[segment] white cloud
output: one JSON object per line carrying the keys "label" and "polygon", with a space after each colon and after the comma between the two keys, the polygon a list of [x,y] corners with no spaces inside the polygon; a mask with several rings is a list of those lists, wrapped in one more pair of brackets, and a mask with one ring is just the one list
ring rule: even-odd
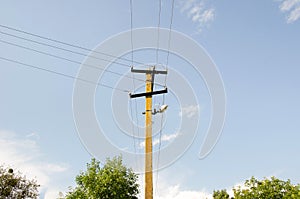
{"label": "white cloud", "polygon": [[288,23],[291,23],[299,19],[300,17],[300,6],[299,6],[292,11],[291,12],[288,17],[287,20]]}
{"label": "white cloud", "polygon": [[162,177],[159,177],[159,186],[155,186],[154,188],[155,198],[162,199],[212,199],[212,195],[207,192],[204,190],[193,190],[183,189],[180,182],[176,181],[179,183],[175,184],[171,184],[169,180],[164,177],[160,176]]}
{"label": "white cloud", "polygon": [[65,164],[56,164],[48,163],[47,165],[47,163],[43,165],[47,171],[54,173],[57,173],[66,171],[68,168],[69,167]]}
{"label": "white cloud", "polygon": [[203,191],[184,190],[180,190],[180,186],[179,185],[175,185],[168,188],[167,191],[160,196],[160,195],[156,198],[161,199],[212,199],[212,195]]}
{"label": "white cloud", "polygon": [[280,7],[281,11],[288,11],[294,7],[297,3],[298,2],[300,1],[298,0],[285,0],[281,3]]}
{"label": "white cloud", "polygon": [[2,160],[1,164],[5,163],[5,166],[11,167],[15,170],[20,172],[30,179],[36,179],[41,186],[41,191],[43,192],[44,198],[49,199],[53,199],[54,192],[58,193],[58,189],[51,187],[51,183],[55,184],[52,179],[54,174],[58,174],[64,172],[68,170],[68,165],[59,163],[52,163],[44,160],[45,156],[43,155],[37,142],[31,135],[23,137],[18,136],[13,132],[6,131],[0,130],[0,160]]}
{"label": "white cloud", "polygon": [[[210,194],[206,191],[204,189],[202,190],[191,190],[183,189],[180,183],[175,184],[171,184],[170,180],[165,177],[161,176],[159,176],[159,182],[160,183],[156,184],[157,180],[157,176],[155,174],[153,177],[154,186],[153,187],[153,192],[154,198],[159,199],[212,199],[212,194]],[[144,175],[140,175],[138,181],[140,185],[140,191],[141,191],[138,198],[143,199],[144,197],[144,189],[145,191],[144,182]]]}
{"label": "white cloud", "polygon": [[[192,199],[213,199],[212,193],[208,193],[205,189],[201,190],[183,190],[179,184],[175,185],[168,185],[168,182],[163,179],[160,178],[160,181],[162,181],[162,188],[161,186],[158,190],[157,198],[160,199],[187,199],[185,198]],[[234,197],[234,193],[232,189],[235,188],[241,187],[242,189],[246,189],[246,188],[243,182],[238,182],[240,183],[236,183],[234,186],[226,188],[227,192],[228,193],[230,197]]]}
{"label": "white cloud", "polygon": [[54,189],[48,190],[47,191],[44,196],[44,199],[55,199],[59,197],[60,197],[60,198],[64,196],[60,191],[62,191],[57,188],[52,188]]}
{"label": "white cloud", "polygon": [[40,136],[37,134],[39,133],[33,132],[26,135],[27,138],[40,139]]}
{"label": "white cloud", "polygon": [[214,20],[215,14],[215,10],[212,8],[205,10],[202,15],[200,19],[198,19],[202,21],[202,23],[207,23]]}
{"label": "white cloud", "polygon": [[[161,140],[161,142],[169,142],[173,140],[177,137],[178,137],[179,133],[176,133],[167,135],[166,134],[162,135]],[[160,143],[160,139],[158,138],[156,139],[154,139],[152,145],[155,146],[159,144]],[[144,141],[140,143],[140,148],[144,148],[145,146],[145,141]]]}
{"label": "white cloud", "polygon": [[200,33],[201,32],[203,28],[213,22],[215,18],[215,9],[212,7],[207,5],[206,1],[204,0],[183,0],[181,1],[180,2],[180,12],[186,15],[193,23],[197,25],[197,29]]}
{"label": "white cloud", "polygon": [[281,11],[287,13],[286,19],[287,23],[292,23],[299,19],[300,17],[300,0],[283,0],[280,5],[279,7]]}
{"label": "white cloud", "polygon": [[196,115],[199,111],[199,105],[187,105],[189,106],[182,107],[180,113],[179,111],[179,116],[184,117],[184,116],[188,118],[191,118]]}
{"label": "white cloud", "polygon": [[187,1],[182,1],[180,2],[181,6],[180,12],[183,13],[189,10],[190,10],[190,9],[193,5],[195,1],[196,0],[185,0]]}

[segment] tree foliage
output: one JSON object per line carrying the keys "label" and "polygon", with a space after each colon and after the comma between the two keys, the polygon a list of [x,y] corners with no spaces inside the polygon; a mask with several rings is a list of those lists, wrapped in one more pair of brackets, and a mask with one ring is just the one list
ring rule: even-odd
{"label": "tree foliage", "polygon": [[218,190],[213,192],[213,198],[216,199],[229,199],[229,195],[225,189],[221,190]]}
{"label": "tree foliage", "polygon": [[122,163],[121,157],[116,157],[111,160],[107,159],[106,163],[101,169],[100,164],[101,163],[92,158],[91,163],[87,163],[87,169],[85,172],[81,172],[76,178],[76,182],[77,186],[69,191],[66,196],[66,199],[136,199],[139,192],[137,181],[138,177],[132,170],[125,167]]}
{"label": "tree foliage", "polygon": [[291,184],[290,180],[285,181],[272,177],[270,179],[264,178],[266,179],[259,181],[253,177],[250,179],[245,181],[245,188],[237,187],[239,188],[233,189],[235,198],[238,199],[268,198],[281,199],[288,199],[295,198],[299,199],[300,197],[300,186]]}
{"label": "tree foliage", "polygon": [[15,173],[12,169],[8,169],[3,167],[4,166],[0,166],[0,199],[36,199],[38,196],[38,188],[39,186],[35,180],[29,180],[24,176],[22,176],[20,172]]}
{"label": "tree foliage", "polygon": [[[235,188],[233,188],[234,197],[232,198],[237,199],[292,199],[300,199],[300,185],[293,185],[290,181],[290,180],[285,181],[272,177],[270,179],[266,178],[262,180],[257,180],[257,179],[253,177],[251,178],[245,182],[243,187],[239,186]],[[229,195],[227,194],[226,190],[223,190],[219,191],[214,191],[213,195],[214,199],[228,199]]]}

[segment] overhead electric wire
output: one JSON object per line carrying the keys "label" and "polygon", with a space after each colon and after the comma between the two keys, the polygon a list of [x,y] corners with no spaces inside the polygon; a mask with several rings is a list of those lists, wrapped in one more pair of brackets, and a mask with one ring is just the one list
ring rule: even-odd
{"label": "overhead electric wire", "polygon": [[168,67],[169,58],[170,50],[171,38],[172,28],[173,22],[174,6],[174,1],[176,0],[172,0],[171,16],[169,30],[169,34],[168,45],[167,58],[166,63],[166,67]]}
{"label": "overhead electric wire", "polygon": [[[176,0],[172,0],[171,11],[170,23],[169,30],[168,47],[166,63],[166,70],[168,70],[169,58],[170,51],[171,37],[173,21],[174,9],[174,1]],[[159,139],[158,153],[157,164],[157,173],[156,186],[156,191],[157,189],[159,175],[158,174],[158,170],[160,158],[161,143],[162,137],[163,121],[164,117],[164,113],[162,113],[161,118],[160,124]],[[166,87],[167,76],[166,74],[164,82],[164,86]],[[165,104],[165,94],[163,94],[163,103],[161,104]]]}
{"label": "overhead electric wire", "polygon": [[71,50],[64,48],[49,44],[42,42],[41,42],[34,40],[23,37],[22,37],[12,34],[0,31],[0,34],[8,35],[9,36],[23,40],[38,44],[57,49],[67,52],[68,52],[79,55],[95,59],[117,64],[128,67],[132,67],[130,65],[122,63],[115,61],[113,61],[106,59],[101,58],[94,56],[79,52]]}
{"label": "overhead electric wire", "polygon": [[158,65],[158,61],[159,57],[158,56],[159,48],[160,32],[161,15],[161,10],[162,2],[163,1],[159,0],[159,5],[158,18],[157,33],[157,42],[156,57],[156,62]]}
{"label": "overhead electric wire", "polygon": [[124,90],[101,83],[99,83],[95,82],[80,78],[74,76],[59,72],[48,69],[43,68],[35,65],[27,64],[23,62],[18,61],[16,60],[3,57],[0,57],[0,59],[5,61],[17,64],[21,66],[24,66],[38,70],[44,71],[50,73],[58,75],[72,79],[78,80],[84,82],[96,85],[101,86],[115,90],[121,91],[124,92],[129,93],[129,91],[124,89]]}
{"label": "overhead electric wire", "polygon": [[[131,46],[131,63],[133,68],[133,4],[132,0],[129,0],[130,6],[130,34],[131,40],[130,38]],[[132,128],[134,149],[134,153],[137,154],[136,143],[135,126],[133,120],[134,120],[133,115],[132,105],[132,101],[133,100],[129,99],[130,101],[130,108]],[[139,139],[139,131],[138,122],[137,109],[137,105],[136,98],[134,99],[135,105],[135,109],[136,107],[135,114],[137,123],[138,137]],[[134,73],[132,73],[133,89],[135,92],[135,82]],[[137,166],[137,161],[135,158],[136,164]]]}
{"label": "overhead electric wire", "polygon": [[[31,51],[45,55],[59,59],[73,63],[80,65],[86,66],[92,68],[99,70],[100,70],[117,75],[123,77],[130,78],[128,79],[133,79],[133,77],[129,76],[113,71],[106,69],[102,67],[96,66],[89,64],[82,63],[78,61],[73,60],[71,59],[56,55],[46,52],[38,50],[28,47],[17,44],[11,42],[5,41],[0,39],[0,42],[13,46],[17,47]],[[137,78],[134,78],[135,80],[143,82],[147,82],[145,80]]]}
{"label": "overhead electric wire", "polygon": [[[26,31],[11,27],[1,24],[0,23],[0,27],[4,28],[21,33],[36,37],[42,39],[54,42],[68,46],[76,48],[90,52],[93,52],[99,54],[105,55],[111,57],[120,59],[126,61],[130,62],[131,60],[129,59],[120,57],[106,53],[98,51],[95,51],[91,49],[84,47],[78,45],[72,44],[55,39],[54,39],[47,37],[32,33]],[[134,63],[144,65],[144,63],[137,61],[133,61]]]}
{"label": "overhead electric wire", "polygon": [[[158,18],[157,33],[157,41],[156,56],[156,64],[158,64],[159,58],[159,47],[160,35],[160,31],[161,15],[161,7],[162,2],[163,1],[159,0],[159,5]],[[156,186],[155,191],[157,196],[158,177],[158,170],[159,162],[158,163],[157,161],[157,165],[156,180]],[[161,133],[161,128],[160,130],[160,135]],[[158,156],[158,161],[159,161],[159,157]],[[159,141],[161,141],[160,139]],[[164,86],[165,88],[165,85]],[[155,102],[154,103],[155,105]],[[161,135],[160,136],[161,138]],[[160,149],[159,150],[160,152]]]}
{"label": "overhead electric wire", "polygon": [[130,1],[130,25],[131,23],[130,27],[131,31],[130,29],[131,43],[131,63],[133,68],[133,9],[132,0],[128,0]]}

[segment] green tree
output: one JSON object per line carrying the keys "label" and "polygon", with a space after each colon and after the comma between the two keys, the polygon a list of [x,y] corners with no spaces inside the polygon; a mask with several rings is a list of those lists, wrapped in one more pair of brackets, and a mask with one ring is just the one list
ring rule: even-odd
{"label": "green tree", "polygon": [[66,199],[136,199],[139,192],[137,181],[138,177],[132,170],[125,167],[122,163],[122,157],[116,157],[111,160],[107,159],[106,163],[101,169],[100,164],[101,163],[92,158],[91,163],[87,163],[87,169],[85,172],[81,172],[76,178],[76,183],[77,185],[73,190],[72,187],[66,195]]}
{"label": "green tree", "polygon": [[[294,185],[288,180],[286,181],[280,180],[274,177],[269,178],[271,179],[266,178],[260,181],[253,177],[251,178],[245,182],[243,187],[239,186],[235,188],[233,188],[234,195],[233,199],[300,199],[300,185]],[[226,190],[223,190],[219,191],[214,191],[213,195],[214,199],[228,199],[229,195],[227,194]]]}
{"label": "green tree", "polygon": [[229,199],[229,195],[225,189],[221,190],[218,190],[213,192],[213,198],[216,199]]}
{"label": "green tree", "polygon": [[258,199],[262,198],[283,199],[300,198],[300,186],[291,184],[290,180],[285,181],[272,177],[270,179],[264,178],[266,179],[259,181],[253,177],[250,179],[245,181],[245,188],[237,187],[239,188],[233,189],[234,193],[234,197],[237,199]]}
{"label": "green tree", "polygon": [[20,172],[14,172],[13,169],[4,168],[3,166],[0,166],[0,199],[36,199],[38,196],[38,188],[39,186],[35,180],[29,180],[24,176],[22,176]]}

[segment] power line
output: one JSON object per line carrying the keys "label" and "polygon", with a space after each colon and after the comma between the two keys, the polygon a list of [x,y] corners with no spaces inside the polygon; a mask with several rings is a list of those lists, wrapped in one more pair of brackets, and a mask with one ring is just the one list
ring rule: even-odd
{"label": "power line", "polygon": [[171,38],[172,28],[173,22],[174,6],[174,0],[172,0],[171,16],[169,30],[169,34],[168,45],[167,58],[166,63],[166,67],[168,67],[169,56],[170,52],[170,46]]}
{"label": "power line", "polygon": [[[1,24],[0,23],[0,27],[8,29],[14,31],[18,32],[32,36],[37,37],[41,39],[42,39],[54,42],[68,46],[84,50],[89,52],[93,52],[99,54],[105,55],[111,57],[119,59],[126,61],[130,61],[132,60],[120,57],[106,53],[97,51],[95,51],[91,49],[84,47],[78,45],[72,44],[55,39],[54,39],[47,37],[32,33],[26,31],[11,27]],[[137,64],[145,65],[144,63],[137,61],[132,61]]]}
{"label": "power line", "polygon": [[101,86],[115,90],[117,90],[123,92],[129,93],[129,91],[110,86],[102,83],[99,83],[95,82],[80,78],[74,76],[59,72],[47,69],[33,65],[22,62],[16,60],[10,59],[4,57],[0,57],[0,59],[8,62],[15,63],[21,66],[24,66],[38,70],[44,71],[50,73],[58,75],[72,79],[73,79],[88,83]]}
{"label": "power line", "polygon": [[160,31],[161,15],[161,6],[162,2],[163,1],[159,0],[159,9],[158,18],[157,33],[157,42],[156,57],[156,63],[158,63],[158,57],[159,45],[160,35]]}
{"label": "power line", "polygon": [[[160,0],[159,1],[159,9],[158,18],[157,33],[157,42],[156,57],[156,62],[158,65],[158,59],[159,59],[158,55],[159,49],[160,31],[161,15],[161,5],[162,1]],[[157,175],[156,182],[156,186],[155,184],[156,188],[155,191],[157,195],[158,176],[158,170],[159,162],[157,162],[157,168],[156,177]],[[166,79],[167,74],[165,77]],[[159,161],[159,156],[158,159]]]}
{"label": "power line", "polygon": [[[56,55],[46,52],[38,50],[28,47],[17,44],[11,42],[5,41],[0,39],[0,42],[13,46],[17,47],[31,51],[45,55],[59,59],[73,63],[85,66],[99,70],[100,70],[117,75],[123,77],[130,78],[128,79],[133,79],[131,76],[127,76],[123,74],[100,67],[89,64],[82,63],[78,61],[73,60],[71,59]],[[134,79],[143,82],[145,82],[145,80],[137,78],[134,78]]]}
{"label": "power line", "polygon": [[[132,0],[128,0],[130,1],[130,26],[131,48],[131,63],[133,67],[133,4]],[[132,106],[132,102],[130,99],[130,109],[132,124],[133,138],[134,146],[134,150],[135,154],[137,153],[136,146],[135,129],[133,119],[134,121],[133,114]],[[137,122],[138,125],[137,108],[137,103],[135,98],[135,105],[136,109],[135,114]],[[135,80],[134,75],[132,72],[133,89],[134,91],[135,89]],[[138,138],[139,136],[139,127],[137,127],[138,133]],[[137,165],[137,161],[136,159],[136,163]]]}
{"label": "power line", "polygon": [[123,66],[130,67],[132,66],[126,64],[115,61],[113,61],[105,59],[90,55],[83,53],[78,52],[64,48],[49,44],[42,42],[37,41],[30,39],[22,37],[12,34],[0,31],[0,34],[8,35],[9,36],[23,40],[38,44],[57,49],[67,52],[68,52],[79,55],[87,57],[87,56],[91,58],[108,62],[112,63],[116,63]]}
{"label": "power line", "polygon": [[[156,55],[156,63],[158,66],[159,56],[159,47],[160,35],[160,31],[161,17],[161,13],[162,1],[160,0],[159,1],[158,6],[159,4],[158,15],[157,31],[157,40]],[[154,98],[154,104],[156,104],[156,98]]]}
{"label": "power line", "polygon": [[[139,78],[135,78],[130,76],[124,75],[124,74],[113,71],[100,67],[89,64],[82,63],[78,61],[73,60],[71,59],[56,55],[46,52],[38,50],[28,47],[24,46],[14,43],[3,40],[0,39],[0,42],[13,46],[17,47],[31,51],[45,55],[59,59],[73,63],[86,66],[89,67],[99,70],[102,70],[119,76],[124,77],[131,79],[133,78],[138,81],[143,82],[147,82],[144,80]],[[155,84],[159,86],[163,86],[162,84],[156,83]],[[1,34],[1,30],[0,32]]]}
{"label": "power line", "polygon": [[[169,30],[168,47],[166,63],[166,70],[168,70],[169,58],[170,51],[171,37],[173,21],[174,9],[174,1],[176,0],[172,0],[171,11],[170,23]],[[158,177],[159,179],[158,170],[160,158],[161,142],[163,125],[164,113],[162,113],[160,124],[159,139],[158,160],[157,158],[157,174],[156,185],[156,189],[157,191]],[[165,104],[165,94],[163,94],[163,103],[161,104]],[[166,87],[167,76],[165,76],[164,84]]]}
{"label": "power line", "polygon": [[131,26],[130,24],[131,31],[130,29],[131,43],[131,62],[133,67],[133,9],[132,0],[130,0],[130,22]]}
{"label": "power line", "polygon": [[[131,24],[131,44],[132,52],[131,50],[132,56],[132,64],[133,62],[133,57],[134,53],[133,48],[134,47],[133,42],[133,0],[130,0],[130,4],[131,20],[130,18]],[[139,120],[138,116],[138,112],[137,99],[134,99],[135,109],[135,117],[137,129],[137,134],[139,140],[140,137]],[[136,89],[136,85],[134,77],[135,76],[133,72],[132,74],[133,80],[133,88],[135,92]],[[145,82],[146,84],[146,81]]]}

